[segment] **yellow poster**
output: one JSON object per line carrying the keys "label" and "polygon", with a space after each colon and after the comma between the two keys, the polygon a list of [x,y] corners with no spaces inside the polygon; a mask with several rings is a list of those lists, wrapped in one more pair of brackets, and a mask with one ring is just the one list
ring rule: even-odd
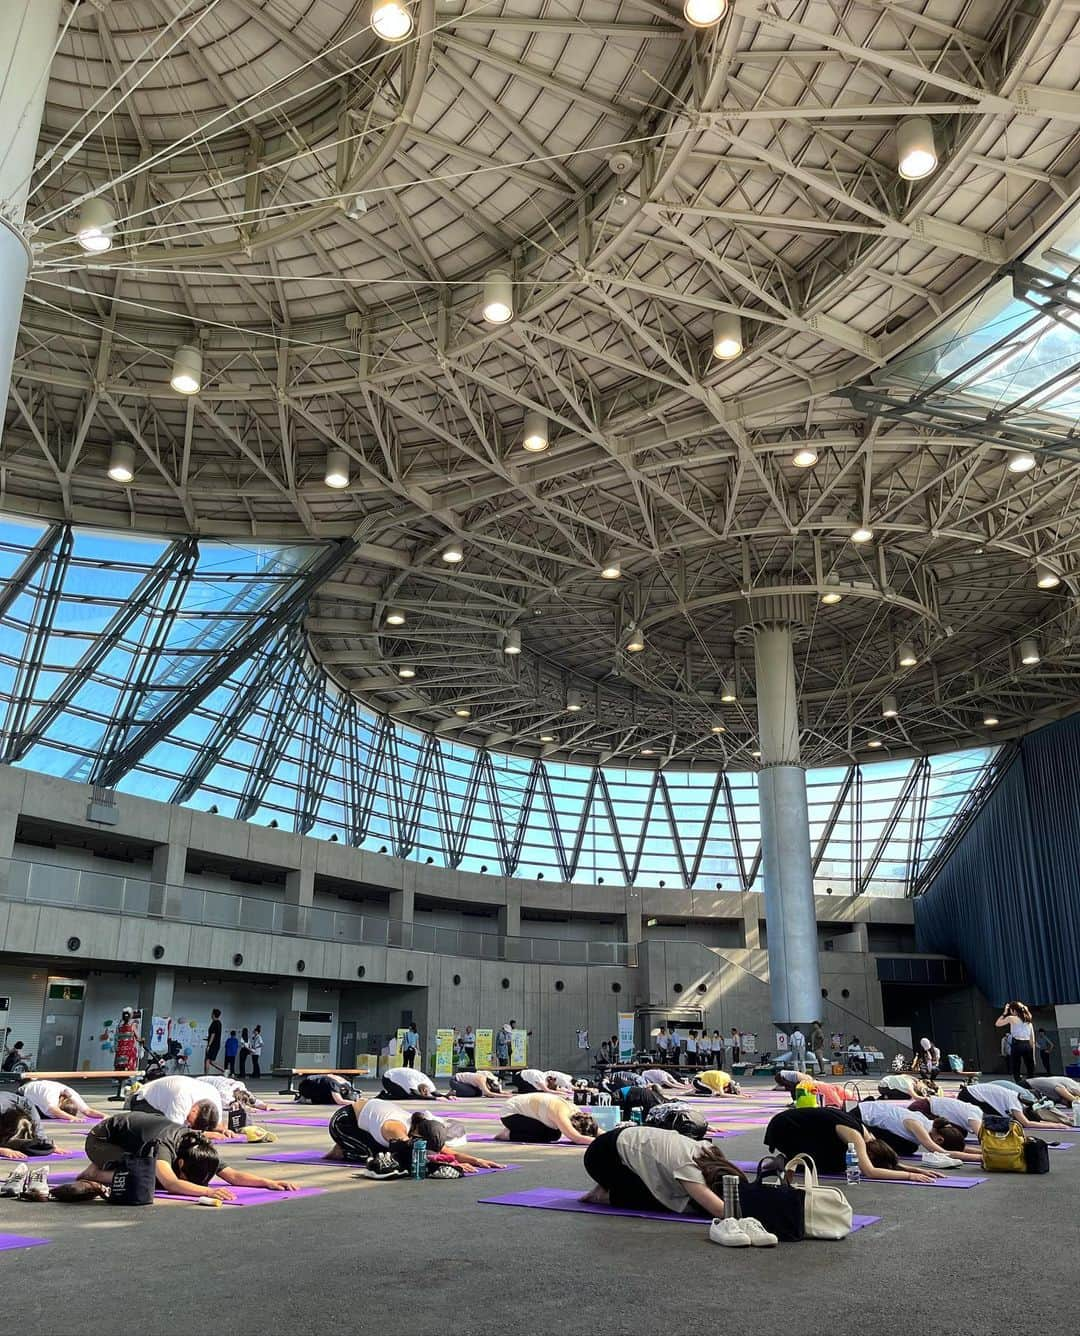
{"label": "yellow poster", "polygon": [[475,1030],[476,1043],[475,1048],[475,1065],[477,1070],[491,1070],[493,1066],[493,1030],[489,1028]]}
{"label": "yellow poster", "polygon": [[438,1028],[436,1032],[436,1046],[434,1075],[439,1076],[450,1076],[453,1072],[454,1042],[454,1029]]}

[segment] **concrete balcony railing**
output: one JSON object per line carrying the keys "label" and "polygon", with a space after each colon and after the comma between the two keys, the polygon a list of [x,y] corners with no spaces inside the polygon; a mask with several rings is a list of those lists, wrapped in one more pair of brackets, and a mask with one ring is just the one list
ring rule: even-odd
{"label": "concrete balcony railing", "polygon": [[214,928],[231,929],[349,944],[398,948],[415,951],[523,963],[628,966],[637,965],[637,946],[631,943],[503,935],[294,904],[266,898],[180,885],[160,883],[46,863],[12,859],[0,861],[0,897],[6,901],[161,920]]}

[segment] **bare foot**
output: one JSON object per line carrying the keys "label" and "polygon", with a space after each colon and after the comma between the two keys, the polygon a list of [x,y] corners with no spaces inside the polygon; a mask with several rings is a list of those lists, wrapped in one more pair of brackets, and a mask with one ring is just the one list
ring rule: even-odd
{"label": "bare foot", "polygon": [[608,1191],[599,1185],[597,1185],[589,1192],[583,1195],[580,1199],[583,1203],[593,1204],[608,1205],[610,1201]]}
{"label": "bare foot", "polygon": [[494,1134],[493,1139],[497,1141],[510,1141],[509,1132],[505,1129],[504,1129]]}

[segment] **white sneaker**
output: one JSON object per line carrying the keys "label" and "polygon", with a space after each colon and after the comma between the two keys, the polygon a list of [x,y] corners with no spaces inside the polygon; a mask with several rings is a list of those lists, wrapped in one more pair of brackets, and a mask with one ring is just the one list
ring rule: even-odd
{"label": "white sneaker", "polygon": [[49,1182],[49,1165],[35,1165],[29,1172],[22,1194],[23,1200],[48,1201],[50,1193]]}
{"label": "white sneaker", "polygon": [[29,1175],[30,1169],[28,1163],[19,1161],[14,1163],[0,1185],[0,1196],[19,1197],[22,1193]]}
{"label": "white sneaker", "polygon": [[921,1161],[924,1166],[935,1169],[944,1169],[962,1167],[963,1162],[943,1152],[922,1151]]}
{"label": "white sneaker", "polygon": [[746,1247],[751,1246],[751,1239],[742,1226],[744,1222],[735,1218],[719,1219],[714,1218],[710,1226],[709,1237],[710,1241],[726,1247]]}
{"label": "white sneaker", "polygon": [[754,1218],[742,1218],[736,1222],[742,1227],[753,1247],[774,1247],[778,1245],[778,1237],[766,1230],[762,1224]]}

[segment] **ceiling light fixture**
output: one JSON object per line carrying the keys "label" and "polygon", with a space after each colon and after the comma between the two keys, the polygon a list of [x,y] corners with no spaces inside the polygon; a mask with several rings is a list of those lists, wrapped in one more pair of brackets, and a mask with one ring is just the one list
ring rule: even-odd
{"label": "ceiling light fixture", "polygon": [[373,0],[370,16],[371,26],[378,36],[387,42],[398,42],[407,37],[413,29],[413,20],[409,9],[399,0]]}
{"label": "ceiling light fixture", "polygon": [[573,688],[568,688],[566,694],[566,710],[569,712],[581,712],[584,707],[584,701],[580,690]]}
{"label": "ceiling light fixture", "polygon": [[874,534],[872,528],[862,525],[853,530],[850,535],[851,541],[856,544],[864,544],[870,542],[873,538]]}
{"label": "ceiling light fixture", "polygon": [[350,479],[349,458],[345,450],[338,448],[330,448],[326,454],[324,473],[324,484],[337,491],[348,487]]}
{"label": "ceiling light fixture", "polygon": [[909,116],[901,119],[896,131],[897,143],[898,173],[904,180],[921,180],[932,174],[939,164],[932,126],[928,118],[921,116]]}
{"label": "ceiling light fixture", "polygon": [[729,361],[739,356],[743,350],[741,319],[737,313],[717,312],[713,322],[713,355],[720,360]]}
{"label": "ceiling light fixture", "polygon": [[1037,461],[1033,453],[1025,451],[1014,451],[1009,454],[1007,461],[1007,468],[1009,472],[1016,474],[1024,474],[1035,468]]}
{"label": "ceiling light fixture", "polygon": [[607,556],[602,563],[599,574],[604,580],[618,580],[622,574],[622,566],[621,559],[617,552],[613,550]]}
{"label": "ceiling light fixture", "polygon": [[645,648],[645,639],[640,627],[635,624],[631,626],[628,632],[625,647],[627,652],[632,653],[637,653],[642,652]]}
{"label": "ceiling light fixture", "polygon": [[648,757],[654,755],[654,749],[650,748],[641,748],[640,755]]}
{"label": "ceiling light fixture", "polygon": [[729,679],[725,679],[721,684],[720,697],[721,702],[726,704],[735,703],[737,699],[736,691],[733,681]]}
{"label": "ceiling light fixture", "polygon": [[462,719],[467,719],[471,717],[471,708],[465,705],[460,705],[454,708],[454,715]]}
{"label": "ceiling light fixture", "polygon": [[126,484],[133,481],[135,468],[135,450],[132,444],[116,440],[111,447],[107,472],[109,477],[117,483]]}
{"label": "ceiling light fixture", "polygon": [[525,414],[522,444],[524,449],[529,452],[538,453],[545,451],[549,445],[549,435],[547,418],[543,413],[537,410],[531,410]]}
{"label": "ceiling light fixture", "polygon": [[1058,574],[1047,566],[1040,564],[1036,566],[1036,583],[1038,588],[1047,590],[1055,588],[1060,584],[1060,578]]}
{"label": "ceiling light fixture", "polygon": [[107,201],[100,197],[94,197],[84,201],[80,211],[75,235],[79,246],[85,251],[91,253],[104,253],[112,247],[116,222],[114,210]]}
{"label": "ceiling light fixture", "polygon": [[898,662],[900,667],[907,668],[915,666],[918,660],[914,647],[910,642],[905,641],[900,643],[898,651]]}
{"label": "ceiling light fixture", "polygon": [[727,732],[726,727],[723,723],[715,723],[710,728],[710,732],[714,735],[721,735]]}
{"label": "ceiling light fixture", "polygon": [[542,734],[539,738],[539,742],[547,744],[554,743],[556,740],[555,735],[549,734]]}
{"label": "ceiling light fixture", "polygon": [[755,749],[750,752],[752,759],[760,760],[762,755],[760,750]]}
{"label": "ceiling light fixture", "polygon": [[441,558],[444,563],[451,564],[460,564],[463,560],[463,548],[461,543],[457,539],[452,539],[443,548],[441,554]]}
{"label": "ceiling light fixture", "polygon": [[397,670],[397,675],[400,679],[407,680],[414,679],[417,675],[417,671],[415,667],[411,665],[400,665]]}
{"label": "ceiling light fixture", "polygon": [[[834,606],[840,603],[843,597],[838,588],[829,587],[824,591],[821,597],[821,604],[828,606]],[[825,584],[828,586],[839,586],[839,575],[835,572],[830,572],[826,577]]]}
{"label": "ceiling light fixture", "polygon": [[405,624],[406,620],[406,614],[401,608],[391,607],[386,610],[384,617],[385,624],[392,626],[400,626]]}
{"label": "ceiling light fixture", "polygon": [[695,27],[704,28],[714,26],[723,19],[727,11],[727,0],[684,0],[683,11],[684,17],[688,23]]}
{"label": "ceiling light fixture", "polygon": [[818,454],[813,448],[805,447],[796,451],[792,458],[792,462],[795,467],[806,469],[813,466],[818,460]]}
{"label": "ceiling light fixture", "polygon": [[202,382],[202,353],[198,347],[188,344],[184,344],[177,348],[174,354],[170,385],[179,394],[190,395],[198,393]]}
{"label": "ceiling light fixture", "polygon": [[522,642],[520,629],[512,628],[506,631],[503,641],[503,652],[507,655],[519,655],[522,651]]}
{"label": "ceiling light fixture", "polygon": [[1033,637],[1024,637],[1020,643],[1020,657],[1022,665],[1029,666],[1037,664],[1041,661],[1041,654],[1038,640]]}
{"label": "ceiling light fixture", "polygon": [[883,746],[883,742],[880,738],[872,737],[866,741],[866,746],[871,749],[878,749]]}
{"label": "ceiling light fixture", "polygon": [[510,321],[514,316],[512,279],[505,270],[491,270],[486,274],[483,285],[483,317],[486,322],[496,325],[504,324]]}
{"label": "ceiling light fixture", "polygon": [[899,712],[896,696],[888,693],[882,698],[881,713],[883,718],[889,719],[896,718]]}
{"label": "ceiling light fixture", "polygon": [[985,727],[995,727],[1000,723],[1000,719],[992,709],[984,709],[982,722]]}

